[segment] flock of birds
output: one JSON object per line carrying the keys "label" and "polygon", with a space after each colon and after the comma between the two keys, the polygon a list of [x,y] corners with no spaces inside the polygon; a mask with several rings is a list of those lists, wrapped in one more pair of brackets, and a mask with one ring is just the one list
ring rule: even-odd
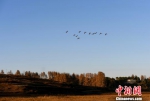
{"label": "flock of birds", "polygon": [[[100,35],[104,33],[98,33],[96,32],[92,33],[90,32],[87,34],[92,35],[99,34]],[[72,35],[78,39],[80,39],[80,37],[76,34],[74,34]],[[81,33],[81,31],[77,32],[80,33]],[[84,32],[85,35],[87,32]],[[107,35],[107,33],[103,34],[106,35]],[[65,32],[68,33],[68,31]]]}

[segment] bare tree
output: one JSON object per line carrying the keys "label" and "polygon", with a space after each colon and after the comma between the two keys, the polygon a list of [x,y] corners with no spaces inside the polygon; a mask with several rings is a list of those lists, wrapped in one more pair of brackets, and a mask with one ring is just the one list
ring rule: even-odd
{"label": "bare tree", "polygon": [[83,85],[84,84],[84,80],[85,78],[84,74],[80,74],[79,79],[79,85]]}
{"label": "bare tree", "polygon": [[16,75],[21,75],[20,71],[18,69],[15,74]]}
{"label": "bare tree", "polygon": [[30,77],[31,77],[31,72],[30,71],[26,71],[25,74],[25,76]]}
{"label": "bare tree", "polygon": [[13,75],[12,71],[10,70],[11,71],[7,72],[7,74],[12,75]]}
{"label": "bare tree", "polygon": [[45,72],[41,72],[40,77],[44,79],[47,79],[47,74],[46,76]]}
{"label": "bare tree", "polygon": [[96,79],[96,86],[101,87],[105,87],[105,74],[102,72],[98,72]]}
{"label": "bare tree", "polygon": [[4,74],[4,72],[5,71],[1,70],[0,74]]}

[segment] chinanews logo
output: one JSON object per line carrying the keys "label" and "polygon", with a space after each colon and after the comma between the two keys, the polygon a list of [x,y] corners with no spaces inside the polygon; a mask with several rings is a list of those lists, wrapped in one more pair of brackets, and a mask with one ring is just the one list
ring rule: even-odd
{"label": "chinanews logo", "polygon": [[[135,86],[132,88],[131,86],[127,87],[129,86],[124,86],[124,87],[120,85],[119,84],[118,88],[116,88],[115,92],[118,93],[118,97],[116,97],[116,100],[142,100],[142,99],[141,95],[142,96],[141,90],[141,86]],[[128,95],[129,97],[121,97],[121,93],[124,89],[124,95]],[[140,97],[130,97],[132,95],[137,95]]]}

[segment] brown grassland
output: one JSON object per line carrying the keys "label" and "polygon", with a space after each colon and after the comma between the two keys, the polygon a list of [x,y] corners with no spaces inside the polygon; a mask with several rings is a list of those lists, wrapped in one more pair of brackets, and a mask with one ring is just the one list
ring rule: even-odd
{"label": "brown grassland", "polygon": [[[71,95],[65,96],[46,96],[30,97],[2,97],[1,96],[0,101],[116,101],[117,94],[113,94],[115,93],[111,94],[107,94],[97,95],[92,95],[76,96],[69,96]],[[148,93],[146,93],[142,95],[142,101],[150,101],[150,94]],[[125,97],[129,97],[127,96],[122,96]],[[139,96],[135,96],[138,97],[139,99]]]}
{"label": "brown grassland", "polygon": [[[86,86],[67,84],[69,83],[61,83],[54,81],[49,80],[47,79],[31,78],[23,76],[4,75],[0,75],[0,101],[116,101],[116,97],[118,97],[117,93],[115,93],[115,89],[109,91],[109,90],[105,88],[95,87]],[[150,93],[149,91],[145,92],[142,89],[142,95],[141,97],[137,96],[130,96],[131,97],[142,98],[142,101],[150,101]],[[122,93],[122,97],[129,97],[129,96],[124,96]]]}

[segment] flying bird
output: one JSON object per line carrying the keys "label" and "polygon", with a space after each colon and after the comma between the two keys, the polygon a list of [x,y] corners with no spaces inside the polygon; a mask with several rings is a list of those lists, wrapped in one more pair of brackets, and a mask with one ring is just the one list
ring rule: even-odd
{"label": "flying bird", "polygon": [[76,34],[72,35],[75,36],[75,35]]}
{"label": "flying bird", "polygon": [[102,34],[101,32],[99,35]]}
{"label": "flying bird", "polygon": [[80,39],[80,37],[76,38],[79,39]]}
{"label": "flying bird", "polygon": [[107,33],[104,34],[107,35]]}
{"label": "flying bird", "polygon": [[65,32],[68,33],[68,31]]}
{"label": "flying bird", "polygon": [[84,34],[86,33],[85,31]]}
{"label": "flying bird", "polygon": [[96,33],[91,34],[94,35]]}
{"label": "flying bird", "polygon": [[89,35],[91,34],[90,32]]}
{"label": "flying bird", "polygon": [[78,37],[78,36],[79,35],[75,36]]}
{"label": "flying bird", "polygon": [[81,32],[80,30],[79,33]]}

